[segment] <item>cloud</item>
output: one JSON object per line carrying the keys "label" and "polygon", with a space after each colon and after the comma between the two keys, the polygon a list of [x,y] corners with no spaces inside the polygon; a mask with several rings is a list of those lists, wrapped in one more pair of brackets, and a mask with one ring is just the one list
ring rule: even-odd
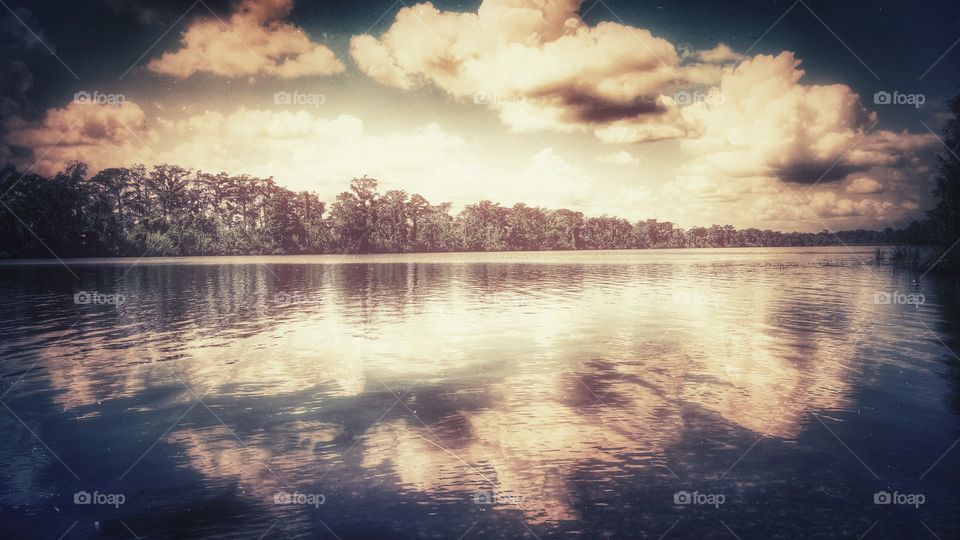
{"label": "cloud", "polygon": [[[350,51],[360,70],[382,84],[409,90],[431,84],[458,98],[474,97],[476,102],[488,105],[514,131],[549,130],[570,133],[589,133],[607,144],[634,144],[678,138],[690,159],[679,167],[678,184],[709,186],[713,197],[731,201],[738,197],[739,183],[764,192],[779,191],[774,180],[795,184],[832,184],[881,168],[917,167],[919,153],[935,141],[931,135],[876,129],[877,115],[862,106],[859,95],[846,85],[805,84],[799,60],[790,52],[746,58],[723,42],[708,50],[687,52],[644,29],[611,22],[588,25],[578,16],[579,0],[485,0],[476,12],[446,12],[426,2],[400,10],[388,30],[380,36],[353,36]],[[775,196],[767,193],[770,215],[777,215]],[[705,99],[679,100],[679,91],[694,97],[702,94]]]}
{"label": "cloud", "polygon": [[639,164],[640,160],[625,150],[597,157],[597,161],[603,163],[617,165],[632,165]]}
{"label": "cloud", "polygon": [[757,227],[778,230],[797,230],[812,231],[899,226],[913,217],[920,204],[902,205],[901,200],[907,192],[894,193],[888,192],[865,194],[837,192],[836,186],[819,185],[808,192],[804,186],[794,186],[774,178],[759,175],[733,179],[719,175],[680,175],[653,193],[658,218],[671,220],[685,226],[730,223],[740,228]]}
{"label": "cloud", "polygon": [[[677,193],[697,192],[686,209],[693,217],[703,203],[745,207],[744,197],[752,198],[763,215],[775,221],[793,213],[799,219],[809,219],[810,200],[799,202],[804,208],[785,213],[784,208],[798,204],[779,182],[837,187],[844,180],[865,176],[888,177],[896,170],[922,174],[922,153],[936,140],[932,135],[877,129],[877,114],[864,108],[858,94],[845,84],[806,84],[799,60],[791,52],[747,58],[723,42],[703,51],[678,48],[647,30],[607,21],[591,26],[579,17],[580,0],[484,0],[476,12],[445,12],[426,2],[399,10],[389,29],[379,37],[364,35],[351,38],[351,53],[360,70],[381,84],[404,89],[433,85],[458,98],[470,98],[495,110],[502,121],[514,131],[550,130],[568,133],[588,133],[607,144],[632,144],[677,139],[687,158],[662,194],[667,199]],[[879,216],[892,208],[839,197],[828,212],[829,216]],[[854,195],[877,195],[884,189],[850,179]],[[897,194],[914,196],[919,188],[899,183]],[[629,163],[628,156],[606,155],[599,161]]]}
{"label": "cloud", "polygon": [[891,202],[866,199],[856,201],[846,198],[842,198],[834,192],[821,192],[813,195],[810,201],[810,208],[821,217],[884,217],[897,206]]}
{"label": "cloud", "polygon": [[367,35],[362,35],[351,38],[351,53],[361,70],[376,81],[382,84],[403,89],[410,89],[414,84],[402,68],[398,66],[392,57],[389,49],[383,44],[371,36]]}
{"label": "cloud", "polygon": [[174,52],[167,52],[147,65],[151,71],[180,78],[185,78],[202,71],[224,77],[269,76],[287,79],[300,77],[334,75],[346,69],[329,48],[311,41],[301,29],[284,21],[292,9],[294,0],[242,0],[225,22],[218,18],[205,18],[193,22],[181,37],[181,48]]}
{"label": "cloud", "polygon": [[443,12],[426,2],[399,10],[391,27],[379,38],[367,35],[352,37],[351,53],[360,70],[382,84],[407,89],[431,83],[456,97],[490,96],[486,103],[498,112],[502,120],[514,130],[551,129],[568,132],[592,132],[618,142],[642,142],[689,135],[673,100],[669,98],[680,87],[716,82],[722,73],[721,67],[704,64],[684,65],[673,44],[642,29],[606,21],[590,27],[577,15],[581,0],[485,0],[476,13]]}
{"label": "cloud", "polygon": [[94,169],[149,160],[151,156],[150,146],[155,144],[155,137],[148,128],[145,114],[135,102],[127,101],[120,107],[89,103],[83,104],[74,102],[63,108],[49,109],[41,120],[33,122],[16,117],[7,122],[4,143],[23,152],[26,156],[16,163],[23,171],[33,166],[33,171],[49,175],[61,170],[66,163],[73,160],[80,160],[87,163]]}
{"label": "cloud", "polygon": [[846,187],[845,192],[853,194],[878,194],[884,191],[883,186],[877,181],[868,177],[859,177],[851,180]]}
{"label": "cloud", "polygon": [[680,145],[688,157],[676,169],[676,177],[654,194],[664,218],[688,224],[731,222],[738,227],[764,226],[783,230],[807,230],[897,226],[917,217],[917,209],[930,202],[932,179],[927,155],[937,139],[931,135],[876,129],[876,115],[864,109],[857,95],[845,85],[805,85],[791,52],[776,56],[756,57],[725,74],[720,87],[724,99],[702,102],[681,109],[688,122],[700,130],[699,137],[684,140]]}
{"label": "cloud", "polygon": [[762,174],[773,175],[786,182],[809,184],[837,182],[852,173],[878,166],[893,166],[908,161],[913,153],[934,143],[936,138],[929,134],[894,133],[886,130],[875,130],[878,116],[862,107],[859,95],[846,85],[806,85],[801,82],[804,73],[793,53],[786,51],[776,56],[759,55],[726,72],[722,78],[719,89],[721,99],[698,102],[682,110],[685,120],[699,131],[699,136],[683,142],[686,150],[704,160],[716,171],[734,177]]}
{"label": "cloud", "polygon": [[[683,122],[676,110],[672,110],[669,115],[665,115],[661,122],[641,122],[626,120],[614,122],[604,127],[597,127],[594,131],[594,135],[604,143],[613,144],[624,144],[641,143],[672,139],[677,139],[691,136],[691,127]],[[676,121],[678,125],[672,125],[670,121]]]}
{"label": "cloud", "polygon": [[[555,208],[583,208],[594,181],[584,170],[567,162],[552,148],[548,147],[533,155],[526,168],[517,175],[513,175],[498,183],[504,194],[500,196],[500,200],[516,203],[521,202],[531,205],[542,205]],[[521,185],[521,190],[510,189],[509,185]]]}
{"label": "cloud", "polygon": [[708,50],[697,51],[694,55],[696,58],[706,63],[719,64],[738,62],[746,58],[741,54],[736,52],[729,46],[723,43],[719,43],[716,47]]}
{"label": "cloud", "polygon": [[877,115],[863,107],[859,95],[846,85],[805,85],[799,61],[787,50],[777,55],[759,55],[727,68],[716,90],[716,99],[699,100],[680,110],[685,120],[697,133],[679,143],[686,157],[677,168],[675,177],[654,194],[663,213],[682,223],[732,223],[739,227],[763,226],[785,230],[808,230],[895,226],[914,216],[919,205],[903,206],[901,201],[929,201],[931,178],[925,155],[937,139],[931,135],[878,129]]}
{"label": "cloud", "polygon": [[844,84],[823,85],[807,84],[794,54],[788,51],[775,55],[758,55],[726,69],[713,95],[680,109],[686,125],[696,133],[679,143],[686,157],[677,167],[675,177],[652,194],[664,218],[685,224],[732,223],[739,227],[763,226],[784,230],[806,230],[896,226],[916,216],[916,210],[929,201],[932,182],[928,159],[929,149],[937,143],[934,135],[878,129],[878,115],[864,107],[858,94]]}

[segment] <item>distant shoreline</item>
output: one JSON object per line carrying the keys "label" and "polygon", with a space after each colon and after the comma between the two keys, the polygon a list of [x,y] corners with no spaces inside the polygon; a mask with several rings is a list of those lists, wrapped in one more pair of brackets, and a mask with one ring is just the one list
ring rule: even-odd
{"label": "distant shoreline", "polygon": [[893,247],[889,245],[871,244],[853,245],[805,246],[754,246],[620,249],[600,250],[542,250],[431,252],[387,253],[351,253],[238,255],[147,256],[142,257],[124,256],[61,258],[0,258],[0,266],[30,266],[87,265],[109,264],[154,265],[172,263],[188,263],[192,261],[202,264],[215,264],[220,260],[224,261],[250,259],[252,264],[262,264],[264,259],[271,260],[271,264],[300,264],[302,260],[318,258],[365,262],[371,259],[389,259],[473,256],[492,256],[523,255],[530,256],[560,254],[598,254],[615,255],[620,254],[656,252],[669,253],[698,252],[771,250],[772,251],[795,251],[805,253],[822,249],[825,254],[844,254],[851,250],[860,250],[856,255],[872,256],[875,249]]}

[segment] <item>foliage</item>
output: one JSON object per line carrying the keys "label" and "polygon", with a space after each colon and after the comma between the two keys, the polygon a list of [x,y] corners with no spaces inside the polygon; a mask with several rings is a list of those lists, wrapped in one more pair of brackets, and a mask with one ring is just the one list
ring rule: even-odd
{"label": "foliage", "polygon": [[960,253],[955,245],[960,239],[960,95],[949,102],[952,116],[945,124],[942,140],[947,150],[946,154],[939,157],[939,171],[934,192],[938,199],[938,204],[928,213],[929,219],[925,224],[927,235],[932,239],[934,244],[946,249],[939,265],[943,271],[960,271]]}
{"label": "foliage", "polygon": [[[469,205],[453,217],[450,203],[433,205],[422,196],[395,189],[380,194],[377,180],[366,177],[351,180],[349,190],[339,194],[329,208],[313,193],[292,191],[277,185],[273,179],[196,172],[174,165],[105,169],[89,178],[84,163],[73,163],[50,179],[32,173],[20,174],[12,167],[0,168],[0,202],[9,208],[0,210],[0,256],[10,257],[153,256],[271,254],[543,250],[772,246],[816,246],[846,244],[885,244],[904,240],[906,234],[923,234],[923,224],[906,230],[784,233],[755,229],[736,230],[730,225],[686,230],[652,219],[633,222],[611,216],[585,217],[582,213],[565,209],[553,210],[518,204],[508,208],[487,200]],[[945,195],[960,198],[960,185],[945,180],[940,188]],[[950,213],[944,220],[960,224]]]}

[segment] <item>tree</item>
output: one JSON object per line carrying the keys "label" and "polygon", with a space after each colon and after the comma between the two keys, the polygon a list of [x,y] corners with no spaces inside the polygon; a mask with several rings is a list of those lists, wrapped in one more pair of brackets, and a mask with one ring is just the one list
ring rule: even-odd
{"label": "tree", "polygon": [[522,203],[518,203],[509,210],[507,217],[507,248],[511,250],[540,250],[549,248],[549,228],[546,214],[542,209],[529,207]]}
{"label": "tree", "polygon": [[433,252],[446,251],[456,251],[463,250],[462,229],[457,221],[450,215],[451,203],[444,203],[428,207],[419,222],[416,240],[414,244],[417,251]]}
{"label": "tree", "polygon": [[502,251],[507,249],[507,224],[509,211],[498,203],[494,203],[488,200],[484,200],[477,204],[467,205],[457,218],[462,227],[462,241],[465,249],[472,251]]}
{"label": "tree", "polygon": [[631,247],[632,226],[628,221],[613,217],[601,216],[587,219],[583,228],[583,240],[585,248],[601,250],[614,249],[626,249]]}
{"label": "tree", "polygon": [[419,231],[421,223],[424,218],[431,211],[431,205],[425,198],[418,194],[413,194],[407,204],[407,210],[410,220],[409,236],[406,240],[406,245],[411,247],[413,251],[421,251],[419,241]]}
{"label": "tree", "polygon": [[189,170],[179,166],[163,164],[156,166],[146,178],[146,184],[151,193],[153,199],[157,201],[163,220],[169,224],[174,217],[182,208],[185,198],[185,189],[189,181]]}
{"label": "tree", "polygon": [[[0,169],[0,199],[12,211],[0,213],[0,257],[49,257],[51,250],[59,256],[225,255],[238,254],[408,252],[659,248],[674,247],[779,246],[861,244],[898,241],[922,236],[936,224],[944,247],[960,236],[956,202],[960,197],[957,160],[951,155],[943,159],[937,193],[942,199],[928,222],[915,223],[903,230],[784,233],[754,229],[739,231],[728,225],[682,229],[654,219],[631,222],[611,216],[585,218],[582,213],[567,209],[548,210],[519,203],[509,208],[488,200],[467,206],[454,217],[451,203],[433,205],[422,196],[395,189],[380,195],[377,180],[368,177],[354,178],[328,209],[315,193],[286,190],[271,178],[197,172],[175,165],[161,164],[148,171],[144,166],[104,169],[87,180],[87,166],[76,161],[51,178],[19,173],[11,166]],[[948,124],[947,143],[956,150],[960,137],[956,120]]]}
{"label": "tree", "polygon": [[370,253],[372,245],[371,238],[375,231],[377,223],[377,208],[379,200],[379,196],[376,190],[378,184],[377,180],[366,177],[360,178],[354,178],[351,183],[349,192],[342,192],[332,206],[331,213],[332,227],[338,248],[345,253]]}
{"label": "tree", "polygon": [[[950,101],[950,111],[953,115],[945,124],[942,139],[946,147],[947,152],[939,157],[939,174],[936,179],[935,195],[938,199],[938,203],[928,214],[930,221],[930,232],[937,245],[946,249],[960,238],[960,95]],[[952,250],[946,254],[944,262],[951,267],[957,268],[960,261],[960,253]]]}
{"label": "tree", "polygon": [[547,222],[548,231],[547,236],[548,249],[565,250],[581,249],[581,238],[584,221],[584,217],[582,213],[564,209],[558,210],[548,211]]}
{"label": "tree", "polygon": [[379,212],[380,216],[376,221],[379,226],[376,243],[380,251],[399,253],[408,250],[408,231],[409,227],[408,218],[408,197],[406,192],[401,190],[391,190],[386,192],[380,200]]}

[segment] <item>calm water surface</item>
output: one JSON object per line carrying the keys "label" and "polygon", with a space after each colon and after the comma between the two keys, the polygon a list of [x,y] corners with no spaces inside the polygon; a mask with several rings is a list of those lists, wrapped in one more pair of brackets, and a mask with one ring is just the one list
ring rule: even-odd
{"label": "calm water surface", "polygon": [[64,266],[26,262],[0,264],[0,478],[0,538],[549,538],[960,538],[960,360],[960,309],[956,283],[875,266],[872,247],[393,256],[81,260]]}

